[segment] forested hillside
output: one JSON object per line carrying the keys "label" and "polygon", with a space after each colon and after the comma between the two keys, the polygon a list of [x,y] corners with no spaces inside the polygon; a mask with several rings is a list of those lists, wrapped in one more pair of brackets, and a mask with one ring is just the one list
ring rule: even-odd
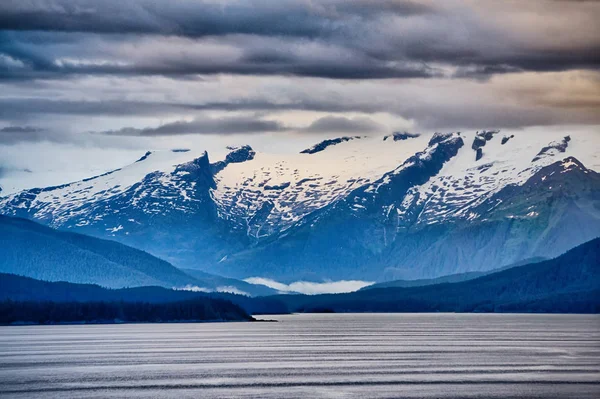
{"label": "forested hillside", "polygon": [[290,311],[381,312],[533,312],[556,313],[600,313],[600,237],[579,246],[554,259],[508,269],[467,281],[406,288],[374,288],[347,294],[308,296],[293,295],[277,297],[287,304]]}

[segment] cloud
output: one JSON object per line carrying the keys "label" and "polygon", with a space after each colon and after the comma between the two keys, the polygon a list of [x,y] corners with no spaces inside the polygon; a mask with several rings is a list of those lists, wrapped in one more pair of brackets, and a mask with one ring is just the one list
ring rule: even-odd
{"label": "cloud", "polygon": [[0,144],[13,144],[18,142],[27,141],[38,141],[44,139],[44,129],[39,128],[31,126],[8,126],[0,129]]}
{"label": "cloud", "polygon": [[207,293],[218,292],[229,293],[238,295],[251,296],[250,294],[237,288],[233,286],[221,286],[214,288],[206,288],[188,284],[183,287],[175,287],[172,289],[180,291],[186,291]]}
{"label": "cloud", "polygon": [[[204,132],[222,118],[240,118],[272,121],[257,125],[256,130],[281,132],[304,126],[324,117],[365,120],[363,130],[375,130],[375,124],[386,126],[387,130],[402,129],[441,130],[481,129],[491,126],[510,128],[540,125],[579,124],[600,124],[600,115],[597,111],[600,100],[600,74],[594,72],[572,71],[548,73],[514,73],[499,75],[483,82],[466,79],[427,79],[399,83],[366,80],[350,84],[339,81],[330,81],[325,84],[319,79],[241,77],[182,83],[165,79],[87,78],[73,82],[56,82],[35,86],[8,85],[0,97],[0,120],[9,125],[42,125],[49,130],[40,135],[49,139],[61,132],[70,131],[74,137],[88,130],[111,131],[115,134],[152,137],[167,133],[161,130],[190,128],[196,132]],[[160,120],[179,120],[185,123],[160,129],[155,128],[165,123]],[[410,121],[405,125],[396,125],[385,120],[390,116]],[[124,126],[153,127],[148,129],[118,131]],[[316,131],[332,118],[327,118],[308,129]],[[195,115],[201,121],[196,129],[189,118]],[[354,131],[354,126],[343,126],[346,132]],[[242,119],[242,127],[253,126]],[[368,120],[374,121],[372,128]]]}
{"label": "cloud", "polygon": [[333,99],[314,97],[306,97],[291,101],[278,101],[273,98],[250,97],[233,99],[222,101],[201,101],[193,102],[173,101],[107,100],[88,100],[78,101],[61,99],[6,97],[0,99],[0,119],[5,118],[18,119],[22,117],[45,115],[69,115],[92,116],[96,115],[107,116],[154,116],[193,111],[267,111],[272,112],[292,110],[328,112],[364,112],[368,113],[391,110],[378,102],[357,102],[349,100],[345,102]]}
{"label": "cloud", "polygon": [[384,127],[369,118],[363,117],[348,118],[341,116],[333,116],[329,115],[318,119],[311,123],[308,127],[302,130],[307,132],[318,133],[326,132],[345,133],[369,133],[384,130]]}
{"label": "cloud", "polygon": [[[333,79],[351,79],[416,78],[437,76],[441,72],[423,63],[397,59],[393,62],[384,62],[372,57],[361,49],[349,48],[343,43],[330,42],[322,39],[307,40],[291,37],[232,37],[196,39],[169,36],[135,37],[126,36],[116,41],[114,37],[79,35],[79,43],[66,45],[58,38],[51,40],[56,33],[39,33],[45,40],[33,38],[29,32],[19,32],[0,36],[0,72],[0,80],[9,81],[47,80],[66,79],[84,75],[133,77],[138,76],[167,76],[173,78],[196,79],[200,76],[227,74],[237,75],[318,77]],[[89,52],[90,47],[97,51]]]}
{"label": "cloud", "polygon": [[187,285],[183,287],[173,287],[174,290],[186,291],[197,292],[209,293],[213,291],[212,290],[208,288],[191,285],[187,284],[189,285]]}
{"label": "cloud", "polygon": [[282,292],[292,292],[310,295],[333,293],[343,293],[356,291],[366,286],[373,284],[373,282],[368,282],[356,280],[344,280],[332,282],[319,283],[313,282],[300,281],[289,284],[284,284],[270,279],[258,277],[254,277],[243,280],[251,284],[255,284],[264,285]]}
{"label": "cloud", "polygon": [[251,296],[248,292],[241,290],[234,286],[220,286],[215,288],[215,291],[219,292],[230,293],[238,295]]}
{"label": "cloud", "polygon": [[25,2],[18,0],[5,0],[0,5],[0,30],[13,30],[71,32],[86,32],[106,34],[120,34],[124,33],[170,35],[193,37],[238,34],[271,35],[310,37],[332,33],[339,28],[339,22],[360,18],[372,18],[384,15],[409,16],[429,13],[433,10],[426,5],[411,1],[387,0],[375,3],[367,0],[352,1],[328,0],[313,4],[302,0],[290,0],[283,2],[274,2],[267,0],[227,1],[172,0],[167,8],[158,0],[139,0],[133,1],[105,0],[100,4],[93,0],[80,0],[74,3],[67,0],[39,0],[35,2]]}
{"label": "cloud", "polygon": [[132,136],[161,136],[174,135],[197,134],[236,134],[251,133],[278,132],[288,130],[285,126],[278,121],[266,120],[248,117],[236,116],[238,117],[206,118],[197,118],[191,121],[178,121],[164,124],[154,128],[145,128],[141,129],[129,127],[111,131],[101,132],[109,135]]}
{"label": "cloud", "polygon": [[83,75],[150,76],[160,75],[178,78],[221,74],[298,76],[334,79],[371,79],[426,78],[462,76],[476,78],[516,71],[561,71],[575,69],[598,69],[600,65],[600,29],[596,26],[600,11],[599,2],[552,2],[537,0],[521,3],[485,1],[473,2],[454,0],[442,3],[430,1],[352,1],[332,0],[317,2],[298,0],[275,2],[263,0],[222,2],[179,0],[165,4],[155,0],[120,1],[116,0],[97,1],[41,0],[34,2],[7,0],[0,4],[0,78],[6,80],[61,79]]}
{"label": "cloud", "polygon": [[[391,119],[402,120],[400,129],[454,129],[600,123],[598,79],[600,75],[600,2],[533,0],[525,2],[484,0],[410,1],[326,0],[320,1],[292,0],[281,2],[262,0],[234,1],[150,0],[121,1],[5,0],[0,2],[0,126],[45,126],[46,132],[3,134],[2,143],[17,140],[52,140],[68,131],[71,139],[86,131],[110,131],[115,144],[120,136],[162,137],[181,133],[216,134],[295,131],[371,132],[394,127]],[[247,117],[250,111],[262,117]],[[305,129],[289,127],[310,125]]]}

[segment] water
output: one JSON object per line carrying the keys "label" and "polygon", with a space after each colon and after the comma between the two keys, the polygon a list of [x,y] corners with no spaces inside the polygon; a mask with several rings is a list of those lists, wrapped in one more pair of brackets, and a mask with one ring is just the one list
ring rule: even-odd
{"label": "water", "polygon": [[200,398],[223,397],[272,398],[420,397],[431,398],[600,398],[600,317],[579,315],[382,314],[277,315],[278,323],[156,324],[0,327],[0,398],[58,397],[63,398],[98,397],[135,397]]}

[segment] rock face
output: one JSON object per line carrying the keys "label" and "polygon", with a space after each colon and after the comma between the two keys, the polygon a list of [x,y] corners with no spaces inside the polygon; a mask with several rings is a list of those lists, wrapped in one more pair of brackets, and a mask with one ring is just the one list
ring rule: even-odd
{"label": "rock face", "polygon": [[391,138],[394,141],[400,141],[407,140],[411,138],[415,138],[420,136],[421,135],[416,133],[402,132],[396,132],[391,135],[384,136],[383,140],[385,141]]}
{"label": "rock face", "polygon": [[559,141],[555,141],[551,143],[547,146],[543,147],[537,155],[533,158],[532,162],[537,161],[547,156],[565,152],[571,140],[571,136],[565,136]]}
{"label": "rock face", "polygon": [[325,140],[307,149],[301,151],[300,153],[305,154],[312,154],[323,151],[328,147],[348,141],[361,138],[360,136],[348,137],[344,136],[339,138]]}
{"label": "rock face", "polygon": [[492,139],[495,134],[500,132],[497,130],[491,130],[485,131],[485,130],[480,132],[478,131],[475,136],[472,146],[472,149],[476,151],[476,161],[479,161],[483,156],[483,151],[482,147],[484,147],[488,141]]}
{"label": "rock face", "polygon": [[235,147],[227,147],[231,152],[227,154],[224,161],[217,162],[211,166],[211,173],[216,174],[222,170],[228,165],[234,163],[240,163],[248,161],[253,159],[256,153],[250,146],[246,145],[247,146]]}
{"label": "rock face", "polygon": [[507,143],[510,139],[514,138],[514,135],[509,135],[511,136],[504,136],[502,139],[501,144],[503,145]]}
{"label": "rock face", "polygon": [[[497,130],[473,133],[399,134],[385,140],[376,137],[340,140],[309,153],[278,155],[258,153],[248,146],[232,148],[222,161],[211,163],[207,153],[181,152],[148,153],[136,163],[101,176],[58,187],[26,190],[0,199],[0,213],[28,218],[56,227],[116,240],[145,250],[180,266],[240,278],[259,276],[285,281],[333,279],[356,279],[373,280],[431,278],[454,273],[489,270],[533,257],[552,257],[600,235],[600,183],[594,150],[595,137],[578,133],[568,136],[551,133],[530,134],[517,132],[505,140],[494,140]],[[473,159],[473,149],[482,150],[483,158]]]}

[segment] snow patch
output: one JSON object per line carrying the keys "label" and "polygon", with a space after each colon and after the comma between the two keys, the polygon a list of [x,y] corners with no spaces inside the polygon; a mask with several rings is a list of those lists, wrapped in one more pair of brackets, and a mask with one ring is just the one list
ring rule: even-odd
{"label": "snow patch", "polygon": [[119,226],[107,229],[105,229],[111,233],[115,233],[121,230],[123,230],[123,226],[121,225],[119,225]]}

